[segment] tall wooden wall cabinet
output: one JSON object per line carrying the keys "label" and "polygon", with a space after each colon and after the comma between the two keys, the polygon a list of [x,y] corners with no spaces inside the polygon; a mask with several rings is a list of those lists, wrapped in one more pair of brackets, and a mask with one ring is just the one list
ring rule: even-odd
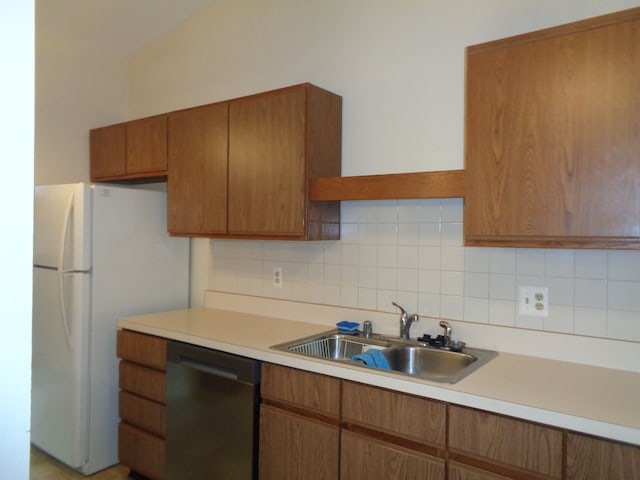
{"label": "tall wooden wall cabinet", "polygon": [[309,197],[309,179],[341,175],[341,97],[310,84],[295,86],[169,114],[168,144],[169,158],[168,181],[168,229],[174,235],[244,238],[277,238],[297,240],[330,240],[339,238],[339,201],[310,202]]}
{"label": "tall wooden wall cabinet", "polygon": [[598,248],[640,248],[640,7],[616,13],[467,48],[466,67],[466,130],[465,137],[466,185],[464,215],[465,241],[467,245]]}

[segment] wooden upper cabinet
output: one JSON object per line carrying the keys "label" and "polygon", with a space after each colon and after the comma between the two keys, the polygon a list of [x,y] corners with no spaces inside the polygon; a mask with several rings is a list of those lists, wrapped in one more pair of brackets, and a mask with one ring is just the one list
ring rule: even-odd
{"label": "wooden upper cabinet", "polygon": [[217,103],[171,113],[169,119],[168,149],[169,153],[168,176],[168,229],[170,233],[199,235],[216,234],[227,234],[227,167],[228,103]]}
{"label": "wooden upper cabinet", "polygon": [[231,101],[229,115],[229,188],[228,227],[229,235],[307,240],[339,239],[339,202],[313,202],[309,200],[308,188],[309,179],[328,176],[339,176],[341,171],[341,97],[309,84],[296,86],[242,98]]}
{"label": "wooden upper cabinet", "polygon": [[166,173],[167,167],[167,115],[161,115],[159,116],[144,118],[126,123],[127,149],[127,174],[152,173]]}
{"label": "wooden upper cabinet", "polygon": [[122,124],[94,129],[90,131],[90,156],[91,160],[90,167],[92,181],[96,181],[102,178],[107,178],[120,177],[126,175],[126,126]]}
{"label": "wooden upper cabinet", "polygon": [[152,117],[144,118],[125,123],[90,130],[90,151],[91,181],[111,181],[146,180],[153,181],[167,177],[167,115],[159,115]]}
{"label": "wooden upper cabinet", "polygon": [[597,248],[640,248],[640,98],[640,7],[622,12],[467,48],[465,142],[466,170],[464,220],[465,244],[470,245]]}

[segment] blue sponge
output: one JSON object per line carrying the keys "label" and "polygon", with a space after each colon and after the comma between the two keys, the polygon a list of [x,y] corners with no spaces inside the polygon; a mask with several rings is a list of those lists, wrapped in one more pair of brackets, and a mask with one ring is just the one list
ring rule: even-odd
{"label": "blue sponge", "polygon": [[346,321],[342,321],[335,324],[338,328],[339,333],[351,334],[358,333],[359,323]]}

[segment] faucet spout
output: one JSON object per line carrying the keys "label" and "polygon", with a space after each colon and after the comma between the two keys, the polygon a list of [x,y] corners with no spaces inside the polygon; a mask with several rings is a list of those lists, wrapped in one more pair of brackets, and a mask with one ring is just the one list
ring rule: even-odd
{"label": "faucet spout", "polygon": [[392,302],[393,305],[400,309],[401,313],[400,318],[400,337],[403,339],[410,339],[410,330],[412,323],[420,321],[418,314],[410,314],[400,305],[393,301]]}

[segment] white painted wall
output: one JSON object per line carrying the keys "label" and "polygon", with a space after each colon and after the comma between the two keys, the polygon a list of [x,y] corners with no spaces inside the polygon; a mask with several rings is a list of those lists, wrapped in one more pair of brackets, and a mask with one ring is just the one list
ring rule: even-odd
{"label": "white painted wall", "polygon": [[2,269],[0,280],[0,304],[2,308],[0,319],[4,340],[0,349],[0,423],[2,431],[0,438],[0,478],[22,480],[28,479],[31,370],[31,335],[32,247],[34,98],[33,94],[34,72],[34,0],[22,1],[0,0],[0,56],[3,60],[3,74],[0,78],[0,102],[3,107],[3,114],[0,118],[0,138],[3,148],[0,164],[5,180],[0,191],[0,215],[3,225],[3,234],[0,240],[0,262]]}
{"label": "white painted wall", "polygon": [[[105,47],[101,48],[89,37],[79,36],[67,26],[70,19],[82,12],[78,0],[38,1],[36,12],[36,112],[35,149],[35,185],[82,182],[89,182],[89,129],[128,120],[127,73],[127,58],[119,52],[114,53]],[[91,8],[86,1],[85,6]]]}

